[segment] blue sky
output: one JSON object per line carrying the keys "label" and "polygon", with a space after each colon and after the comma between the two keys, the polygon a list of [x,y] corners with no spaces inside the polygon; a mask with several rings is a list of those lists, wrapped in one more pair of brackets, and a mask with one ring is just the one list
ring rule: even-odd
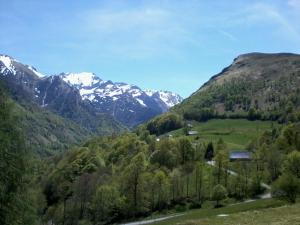
{"label": "blue sky", "polygon": [[190,0],[151,0],[147,1],[139,0],[71,0],[0,0],[0,53],[10,55],[24,63],[33,65],[40,71],[50,75],[62,72],[78,72],[87,71],[96,73],[101,78],[106,80],[121,81],[138,85],[142,88],[169,90],[176,92],[186,97],[195,91],[213,75],[232,62],[233,58],[240,54],[250,52],[289,52],[300,53],[300,0],[271,0],[261,1],[233,0],[229,1],[221,0],[212,1]]}

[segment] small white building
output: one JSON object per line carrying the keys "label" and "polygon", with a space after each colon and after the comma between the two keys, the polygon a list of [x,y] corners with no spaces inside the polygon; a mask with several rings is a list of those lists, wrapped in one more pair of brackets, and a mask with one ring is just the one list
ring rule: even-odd
{"label": "small white building", "polygon": [[188,135],[198,135],[198,131],[188,131]]}

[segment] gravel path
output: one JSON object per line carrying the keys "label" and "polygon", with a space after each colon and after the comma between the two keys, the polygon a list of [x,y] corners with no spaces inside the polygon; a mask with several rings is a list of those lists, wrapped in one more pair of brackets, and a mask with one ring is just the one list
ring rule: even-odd
{"label": "gravel path", "polygon": [[120,225],[137,225],[150,224],[156,222],[165,220],[176,217],[183,215],[184,214],[175,214],[177,215],[172,215],[164,217],[162,217],[154,219],[140,221],[128,223],[122,224]]}

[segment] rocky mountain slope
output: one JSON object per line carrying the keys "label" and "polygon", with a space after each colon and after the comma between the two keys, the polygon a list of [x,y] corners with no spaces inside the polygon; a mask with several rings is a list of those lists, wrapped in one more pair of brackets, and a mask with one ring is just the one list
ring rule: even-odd
{"label": "rocky mountain slope", "polygon": [[77,124],[89,130],[98,134],[105,134],[122,131],[122,126],[109,115],[96,111],[90,101],[83,100],[80,95],[79,91],[75,88],[71,86],[58,76],[44,76],[32,67],[21,63],[13,58],[6,56],[1,56],[0,61],[0,70],[2,75],[1,78],[3,80],[14,99],[25,102],[26,101],[35,103],[43,108],[73,121]]}
{"label": "rocky mountain slope", "polygon": [[[13,100],[21,107],[18,108],[26,114],[25,120],[26,133],[32,135],[35,131],[39,131],[41,135],[32,136],[29,141],[37,146],[47,145],[51,149],[64,145],[80,142],[85,137],[89,135],[103,135],[122,132],[129,127],[133,127],[155,116],[164,112],[182,100],[180,96],[170,92],[154,91],[151,90],[145,91],[134,85],[130,85],[123,83],[114,83],[111,81],[103,81],[94,74],[90,73],[63,73],[58,75],[46,76],[37,71],[34,67],[26,65],[11,57],[6,55],[0,55],[0,81],[5,85]],[[65,126],[67,137],[61,134],[61,129]],[[45,125],[44,132],[40,132],[41,124]],[[44,123],[43,120],[53,123],[53,126]],[[36,115],[35,119],[32,115]]]}
{"label": "rocky mountain slope", "polygon": [[84,73],[63,73],[58,76],[72,86],[78,89],[82,98],[82,99],[89,100],[95,108],[101,112],[106,113],[110,115],[117,120],[129,127],[133,127],[146,121],[157,115],[167,111],[172,107],[182,101],[182,97],[176,94],[165,91],[142,90],[137,86],[124,83],[108,81],[104,81],[94,74],[92,73],[82,72]]}
{"label": "rocky mountain slope", "polygon": [[193,119],[201,121],[213,118],[222,118],[229,117],[234,118],[245,117],[251,119],[280,120],[278,121],[299,120],[300,94],[300,55],[285,53],[272,54],[254,53],[249,53],[237,57],[230,66],[226,68],[221,72],[213,77],[197,91],[179,105],[174,107],[174,111],[183,115],[187,119]]}
{"label": "rocky mountain slope", "polygon": [[123,132],[126,128],[110,116],[106,114],[96,111],[90,101],[82,100],[79,91],[65,82],[59,76],[52,76],[48,77],[44,76],[33,67],[24,64],[8,56],[0,55],[0,82],[4,85],[13,101],[18,105],[18,113],[22,113],[22,126],[29,145],[42,154],[48,154],[45,152],[52,152],[56,150],[62,150],[73,144],[79,143],[91,135],[102,135]]}

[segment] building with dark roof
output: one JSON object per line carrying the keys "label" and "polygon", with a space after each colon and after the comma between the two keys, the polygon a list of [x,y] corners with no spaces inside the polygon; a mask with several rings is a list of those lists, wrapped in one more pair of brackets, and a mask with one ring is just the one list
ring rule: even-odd
{"label": "building with dark roof", "polygon": [[251,153],[247,151],[233,151],[231,152],[230,152],[229,156],[229,160],[232,161],[250,161],[251,159]]}

